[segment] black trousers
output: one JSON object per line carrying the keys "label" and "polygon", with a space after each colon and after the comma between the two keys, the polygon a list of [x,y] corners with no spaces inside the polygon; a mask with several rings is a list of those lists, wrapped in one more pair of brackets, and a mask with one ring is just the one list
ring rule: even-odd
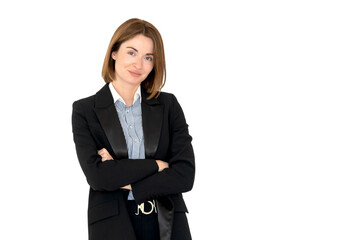
{"label": "black trousers", "polygon": [[[139,212],[138,206],[135,202],[135,201],[128,200],[127,203],[128,210],[136,236],[137,240],[158,240],[160,239],[159,234],[159,228],[157,214],[155,211],[148,215],[143,214],[140,210]],[[144,204],[144,211],[148,213],[151,209],[151,205],[149,204]]]}

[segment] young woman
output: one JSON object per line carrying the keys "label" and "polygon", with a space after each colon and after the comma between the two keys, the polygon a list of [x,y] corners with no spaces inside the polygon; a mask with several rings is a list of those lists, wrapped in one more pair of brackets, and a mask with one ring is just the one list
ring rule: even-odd
{"label": "young woman", "polygon": [[82,169],[90,186],[88,214],[89,239],[93,240],[178,239],[184,240],[191,239],[190,232],[186,216],[187,209],[181,193],[192,190],[195,172],[194,156],[187,124],[182,110],[174,95],[160,91],[165,82],[166,75],[164,49],[161,35],[151,23],[137,19],[130,19],[122,24],[115,32],[111,40],[105,57],[102,75],[107,84],[94,95],[74,102],[72,118],[73,134],[78,158]]}

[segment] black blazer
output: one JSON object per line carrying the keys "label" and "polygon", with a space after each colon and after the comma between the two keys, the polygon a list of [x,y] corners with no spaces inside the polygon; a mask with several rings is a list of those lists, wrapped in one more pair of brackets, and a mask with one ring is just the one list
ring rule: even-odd
{"label": "black blazer", "polygon": [[[128,158],[126,142],[108,84],[107,84],[94,95],[74,102],[72,117],[73,134],[77,155],[82,169],[90,186],[88,213],[89,240],[136,239],[127,210],[126,201],[128,192],[120,189],[120,187],[131,184],[135,200],[138,204],[155,198],[157,202],[160,234],[162,240],[175,238],[182,239],[188,239],[179,235],[183,231],[175,231],[174,228],[189,231],[185,217],[177,217],[177,213],[186,213],[187,209],[181,193],[191,190],[194,182],[195,168],[194,155],[191,143],[192,139],[188,132],[188,127],[182,110],[174,95],[162,91],[158,98],[146,99],[149,95],[142,87],[142,117],[146,159],[133,160]],[[96,152],[105,147],[115,160],[102,162],[100,157]],[[155,160],[162,160],[169,163],[169,168],[159,172]]]}

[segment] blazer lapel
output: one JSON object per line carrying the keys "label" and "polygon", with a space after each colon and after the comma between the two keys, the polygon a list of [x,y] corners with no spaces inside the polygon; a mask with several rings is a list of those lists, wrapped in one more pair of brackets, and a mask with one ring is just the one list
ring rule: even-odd
{"label": "blazer lapel", "polygon": [[157,150],[160,138],[163,118],[164,106],[155,98],[148,100],[146,99],[149,95],[143,87],[142,90],[142,101],[141,105],[142,109],[142,121],[144,138],[145,148],[145,154],[146,158],[154,158]]}
{"label": "blazer lapel", "polygon": [[[163,121],[164,107],[155,97],[149,100],[145,99],[150,95],[142,87],[142,120],[144,137],[145,145],[145,157],[151,159],[155,158],[155,156],[158,146],[160,138]],[[163,197],[157,199],[158,218],[159,224],[160,240],[170,240],[172,232],[172,226],[174,213],[174,209],[172,201],[169,197]]]}
{"label": "blazer lapel", "polygon": [[[124,135],[116,110],[108,84],[106,84],[103,88],[96,93],[95,106],[95,112],[115,154],[116,158],[120,159],[123,158],[128,158],[128,154],[126,142]],[[157,150],[160,138],[163,118],[164,107],[158,100],[154,98],[147,100],[148,94],[144,88],[141,88],[142,94],[142,100],[141,104],[142,110],[142,120],[146,158],[154,158]]]}
{"label": "blazer lapel", "polygon": [[128,154],[126,142],[122,128],[118,117],[113,98],[110,91],[108,84],[106,84],[103,88],[96,93],[95,100],[95,111],[97,116],[111,146],[115,154],[116,158],[120,159],[124,158],[128,158]]}
{"label": "blazer lapel", "polygon": [[170,240],[171,238],[172,233],[172,229],[174,213],[174,208],[173,203],[170,197],[161,197],[156,200],[157,201],[158,215],[159,230],[160,234],[160,240]]}

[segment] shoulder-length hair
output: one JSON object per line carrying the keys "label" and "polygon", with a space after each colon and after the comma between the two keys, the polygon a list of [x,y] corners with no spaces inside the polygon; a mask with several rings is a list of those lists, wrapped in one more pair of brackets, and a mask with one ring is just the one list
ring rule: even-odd
{"label": "shoulder-length hair", "polygon": [[115,61],[111,56],[112,52],[116,52],[120,47],[122,43],[134,37],[139,34],[141,34],[153,40],[154,47],[154,51],[153,68],[147,77],[141,84],[147,91],[150,95],[148,99],[154,98],[155,94],[157,98],[160,93],[160,91],[164,85],[166,80],[166,70],[164,48],[162,38],[158,30],[150,23],[146,21],[135,18],[128,20],[119,26],[115,32],[112,37],[108,48],[106,54],[104,61],[102,72],[102,76],[106,83],[111,82],[115,80]]}

